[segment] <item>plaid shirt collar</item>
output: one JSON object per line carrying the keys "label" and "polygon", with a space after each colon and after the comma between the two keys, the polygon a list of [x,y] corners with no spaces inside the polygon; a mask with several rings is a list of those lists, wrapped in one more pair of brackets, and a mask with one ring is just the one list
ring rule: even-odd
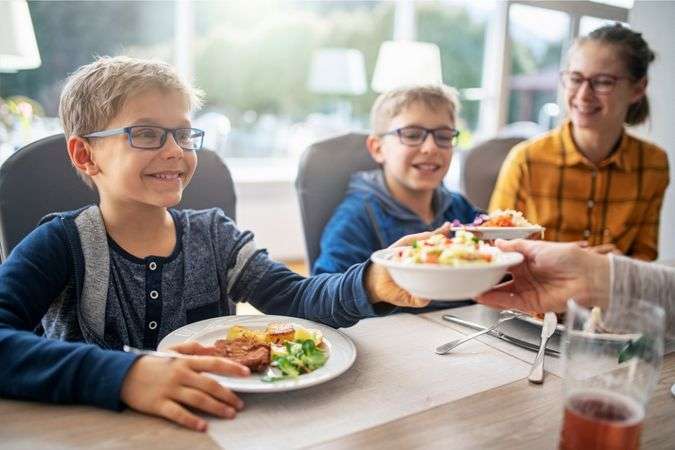
{"label": "plaid shirt collar", "polygon": [[572,137],[572,126],[571,121],[567,120],[561,127],[562,142],[565,155],[564,165],[569,167],[577,165],[583,165],[592,168],[604,168],[613,165],[620,170],[627,171],[631,170],[630,163],[628,143],[628,135],[624,130],[617,149],[607,158],[599,163],[597,166],[588,159],[577,147]]}

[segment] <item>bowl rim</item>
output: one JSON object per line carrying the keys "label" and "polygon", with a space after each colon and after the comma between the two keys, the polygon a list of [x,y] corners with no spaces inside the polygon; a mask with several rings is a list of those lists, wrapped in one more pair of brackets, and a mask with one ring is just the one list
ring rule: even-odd
{"label": "bowl rim", "polygon": [[437,272],[452,272],[481,271],[506,268],[514,266],[523,262],[524,257],[521,253],[515,252],[502,252],[498,250],[496,256],[500,259],[492,263],[481,265],[454,266],[428,263],[410,264],[390,260],[391,254],[398,248],[386,248],[374,252],[369,259],[373,262],[388,268],[422,271]]}

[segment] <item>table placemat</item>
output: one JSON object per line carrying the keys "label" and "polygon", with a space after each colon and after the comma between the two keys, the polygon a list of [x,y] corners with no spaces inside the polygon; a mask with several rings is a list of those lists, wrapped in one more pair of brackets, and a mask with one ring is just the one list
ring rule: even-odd
{"label": "table placemat", "polygon": [[436,346],[462,336],[460,332],[427,319],[407,314],[399,314],[386,317],[363,320],[356,326],[342,330],[355,342],[358,353],[354,366],[339,378],[304,390],[274,394],[254,394],[242,395],[247,407],[233,420],[210,419],[209,434],[222,448],[301,448],[340,437],[509,383],[527,377],[529,364],[477,341],[473,341],[463,344],[463,353],[443,356],[436,355],[433,350]]}

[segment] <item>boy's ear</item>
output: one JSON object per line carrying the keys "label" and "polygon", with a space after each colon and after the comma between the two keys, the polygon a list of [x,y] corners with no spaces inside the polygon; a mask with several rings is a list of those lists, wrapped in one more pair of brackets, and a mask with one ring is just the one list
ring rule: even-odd
{"label": "boy's ear", "polygon": [[81,171],[90,176],[96,175],[100,170],[98,166],[93,159],[93,156],[91,144],[83,138],[78,136],[70,136],[67,143],[68,150],[68,154],[72,164],[77,170]]}
{"label": "boy's ear", "polygon": [[373,159],[379,164],[383,164],[385,160],[382,147],[382,141],[380,137],[372,134],[367,137],[366,144],[368,151]]}

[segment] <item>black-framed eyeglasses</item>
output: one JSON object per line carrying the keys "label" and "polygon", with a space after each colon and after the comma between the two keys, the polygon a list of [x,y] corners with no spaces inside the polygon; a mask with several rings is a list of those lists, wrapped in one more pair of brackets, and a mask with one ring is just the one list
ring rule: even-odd
{"label": "black-framed eyeglasses", "polygon": [[166,142],[168,134],[171,133],[176,144],[184,150],[189,151],[197,151],[202,149],[204,135],[204,131],[196,128],[176,128],[172,129],[156,126],[138,125],[95,132],[85,135],[86,138],[96,138],[113,136],[125,134],[127,135],[130,146],[138,149],[157,150],[163,147]]}
{"label": "black-framed eyeglasses", "polygon": [[388,135],[397,135],[402,145],[419,146],[423,144],[429,134],[432,134],[435,144],[440,148],[450,148],[456,145],[459,134],[459,130],[448,127],[444,127],[432,129],[416,126],[407,126],[384,133],[380,134],[381,138]]}
{"label": "black-framed eyeglasses", "polygon": [[614,90],[618,81],[622,79],[632,79],[629,77],[617,76],[606,74],[600,74],[590,77],[585,77],[578,72],[568,71],[560,71],[560,79],[564,88],[577,91],[587,80],[592,91],[597,94],[609,94]]}

